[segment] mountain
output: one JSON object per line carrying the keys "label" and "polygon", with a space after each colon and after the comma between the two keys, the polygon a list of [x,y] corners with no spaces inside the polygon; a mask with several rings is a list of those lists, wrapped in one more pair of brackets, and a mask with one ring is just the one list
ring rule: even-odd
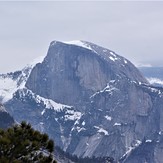
{"label": "mountain", "polygon": [[8,101],[13,98],[13,94],[19,89],[20,89],[24,88],[27,80],[32,70],[36,63],[41,63],[44,57],[42,56],[40,57],[39,57],[25,67],[20,71],[12,72],[5,74],[0,74],[0,100],[3,104],[4,103]]}
{"label": "mountain", "polygon": [[152,85],[159,86],[163,87],[163,73],[162,73],[163,71],[163,67],[139,67],[139,69],[147,79]]}
{"label": "mountain", "polygon": [[15,122],[14,121],[14,120],[9,114],[6,110],[4,106],[0,103],[0,127],[1,129],[5,129],[12,126]]}
{"label": "mountain", "polygon": [[[110,50],[89,42],[83,41],[63,42],[53,41],[50,45],[48,52],[42,62],[36,64],[31,68],[26,67],[27,71],[22,70],[16,75],[13,73],[1,75],[0,82],[3,83],[6,79],[16,83],[12,92],[3,84],[3,87],[0,91],[1,100],[8,109],[9,113],[19,122],[25,120],[29,122],[37,129],[50,135],[55,141],[56,145],[60,146],[65,151],[80,157],[103,157],[108,156],[112,157],[117,161],[127,162],[130,158],[134,162],[139,155],[133,151],[142,151],[142,145],[144,149],[149,147],[142,144],[145,142],[155,142],[153,148],[159,151],[151,150],[151,155],[153,158],[146,158],[145,153],[140,162],[148,159],[152,159],[156,162],[162,158],[161,153],[161,143],[163,127],[163,88],[152,86],[134,65],[130,61]],[[4,92],[10,97],[6,96]]]}

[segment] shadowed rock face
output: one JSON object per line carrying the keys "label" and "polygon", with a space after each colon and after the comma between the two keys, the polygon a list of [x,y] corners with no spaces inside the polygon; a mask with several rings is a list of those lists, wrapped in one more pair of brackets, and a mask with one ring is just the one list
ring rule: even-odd
{"label": "shadowed rock face", "polygon": [[[91,43],[81,41],[82,46],[53,41],[50,46],[47,55],[42,63],[37,64],[32,70],[30,75],[26,83],[26,88],[16,92],[11,100],[6,103],[7,108],[17,121],[27,120],[31,123],[38,129],[49,134],[55,140],[56,144],[63,148],[64,150],[81,157],[104,156],[110,156],[118,160],[120,159],[124,162],[131,158],[128,157],[134,149],[141,150],[138,147],[142,145],[142,141],[148,140],[157,141],[158,137],[162,134],[163,128],[163,90],[160,88],[152,87],[130,61],[118,55],[114,52]],[[68,105],[57,111],[54,107],[47,107],[47,98],[56,102]],[[157,159],[161,159],[161,152],[159,146],[158,152],[154,154]],[[41,101],[40,98],[45,100]]]}
{"label": "shadowed rock face", "polygon": [[5,129],[12,126],[14,124],[14,120],[13,119],[6,110],[2,104],[0,104],[0,128]]}

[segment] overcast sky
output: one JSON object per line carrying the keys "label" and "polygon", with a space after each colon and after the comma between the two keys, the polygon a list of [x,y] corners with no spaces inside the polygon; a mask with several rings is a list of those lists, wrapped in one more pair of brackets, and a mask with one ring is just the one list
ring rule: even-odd
{"label": "overcast sky", "polygon": [[39,56],[46,55],[50,42],[54,40],[64,41],[75,40],[86,40],[98,44],[116,52],[120,55],[124,56],[135,64],[139,64],[163,66],[163,1],[153,2],[140,1],[134,2],[125,1],[114,2],[110,1],[100,2],[87,1],[81,2],[58,2],[54,1],[52,2],[34,2],[30,1],[26,2],[1,2],[0,3],[0,73],[20,69],[24,67],[28,63]]}

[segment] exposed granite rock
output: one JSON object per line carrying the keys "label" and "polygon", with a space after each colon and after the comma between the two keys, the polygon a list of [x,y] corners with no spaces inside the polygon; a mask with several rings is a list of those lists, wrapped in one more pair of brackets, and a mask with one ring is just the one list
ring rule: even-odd
{"label": "exposed granite rock", "polygon": [[9,114],[6,110],[4,106],[1,104],[0,105],[0,128],[5,129],[12,126],[14,124],[14,120]]}
{"label": "exposed granite rock", "polygon": [[34,92],[46,98],[53,99],[55,101],[66,104],[76,106],[80,106],[87,101],[92,94],[103,89],[107,84],[111,80],[117,80],[125,77],[130,79],[134,81],[139,81],[145,83],[147,82],[145,78],[143,78],[139,71],[128,61],[122,57],[109,50],[105,49],[93,44],[90,44],[93,50],[88,49],[73,45],[69,45],[64,43],[58,42],[52,42],[47,55],[42,63],[35,66],[31,73],[25,86],[30,89]]}

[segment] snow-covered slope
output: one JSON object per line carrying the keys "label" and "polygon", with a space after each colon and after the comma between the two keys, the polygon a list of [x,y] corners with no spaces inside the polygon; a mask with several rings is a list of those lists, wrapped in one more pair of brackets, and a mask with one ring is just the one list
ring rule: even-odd
{"label": "snow-covered slope", "polygon": [[[80,119],[82,115],[81,112],[77,111],[71,106],[61,104],[54,101],[50,99],[47,99],[38,95],[34,93],[30,90],[26,88],[22,88],[24,89],[19,89],[13,94],[13,98],[6,103],[6,107],[8,107],[8,109],[11,115],[19,122],[26,120],[30,123],[31,123],[34,128],[41,131],[42,132],[46,132],[53,139],[55,136],[56,144],[60,146],[64,149],[66,150],[66,149],[70,143],[71,138],[70,136],[72,132],[72,128],[76,128],[76,125]],[[55,135],[59,135],[56,139]],[[61,141],[57,141],[58,138]]]}
{"label": "snow-covered slope", "polygon": [[43,61],[44,57],[42,56],[37,58],[20,71],[17,71],[13,73],[4,74],[0,74],[0,102],[3,103],[7,102],[8,100],[12,99],[13,95],[18,89],[22,89],[25,88],[25,85],[28,78],[33,68],[37,63],[41,63]]}

